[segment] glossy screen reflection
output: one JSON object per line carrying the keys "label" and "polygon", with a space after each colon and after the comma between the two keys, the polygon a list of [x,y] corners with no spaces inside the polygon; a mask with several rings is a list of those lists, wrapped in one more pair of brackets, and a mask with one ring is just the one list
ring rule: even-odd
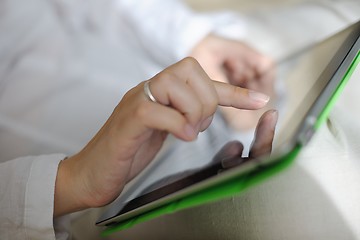
{"label": "glossy screen reflection", "polygon": [[[270,108],[276,109],[279,113],[277,124],[273,141],[273,150],[276,151],[294,135],[306,113],[314,102],[319,94],[327,84],[336,69],[331,71],[325,70],[350,32],[350,29],[347,32],[329,39],[324,42],[295,55],[277,66],[278,72],[277,84],[283,85],[285,92],[279,99],[274,99],[270,104]],[[247,161],[251,160],[251,151],[250,156],[236,159],[228,159],[219,163],[220,160],[229,155],[225,152],[219,152],[209,164],[203,168],[198,168],[167,176],[146,188],[142,193],[148,193],[163,186],[192,175],[197,172],[204,177],[215,175],[230,168],[238,166]],[[257,133],[259,139],[265,138],[269,139],[271,134],[271,125],[268,130]],[[201,177],[199,179],[195,177],[196,178],[189,181],[189,185],[195,182],[198,182]],[[260,116],[264,117],[265,110],[260,110]],[[269,141],[265,141],[262,145],[267,148]],[[262,123],[264,126],[269,125],[271,121]],[[271,153],[265,150],[263,153],[267,156]],[[232,151],[239,146],[232,146]],[[246,148],[251,149],[251,145]],[[256,154],[259,159],[260,154]],[[260,136],[263,132],[264,136]],[[209,171],[203,170],[208,169]]]}
{"label": "glossy screen reflection", "polygon": [[338,34],[331,38],[293,57],[279,66],[280,74],[286,89],[286,96],[283,110],[280,109],[281,113],[274,142],[274,150],[276,150],[291,138],[295,133],[306,113],[313,104],[320,93],[328,83],[336,70],[333,66],[338,59],[334,59],[334,58],[342,44],[352,31],[349,29],[339,34]]}

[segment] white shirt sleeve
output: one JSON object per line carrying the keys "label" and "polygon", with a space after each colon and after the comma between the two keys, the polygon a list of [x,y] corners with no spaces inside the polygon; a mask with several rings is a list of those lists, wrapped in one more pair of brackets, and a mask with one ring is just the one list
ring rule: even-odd
{"label": "white shirt sleeve", "polygon": [[[66,157],[61,154],[54,154],[35,157],[25,157],[1,163],[0,164],[0,239],[39,239],[68,239],[69,235],[63,230],[57,232],[55,238],[54,224],[56,224],[53,220],[54,199],[55,181],[59,162]],[[58,220],[64,221],[64,218]]]}
{"label": "white shirt sleeve", "polygon": [[140,39],[141,43],[152,56],[161,63],[172,63],[188,55],[193,47],[208,34],[212,32],[234,38],[241,38],[245,33],[244,21],[237,15],[231,12],[203,13],[196,13],[189,8],[180,1],[174,0],[117,0],[117,7],[121,15],[132,28],[135,33]]}

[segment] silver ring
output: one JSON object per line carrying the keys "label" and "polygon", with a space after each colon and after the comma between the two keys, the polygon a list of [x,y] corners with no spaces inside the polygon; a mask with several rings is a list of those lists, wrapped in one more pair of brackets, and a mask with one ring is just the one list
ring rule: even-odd
{"label": "silver ring", "polygon": [[155,103],[157,103],[156,99],[155,98],[151,92],[150,90],[149,83],[151,81],[146,81],[144,84],[144,91],[145,95],[149,98],[148,99]]}

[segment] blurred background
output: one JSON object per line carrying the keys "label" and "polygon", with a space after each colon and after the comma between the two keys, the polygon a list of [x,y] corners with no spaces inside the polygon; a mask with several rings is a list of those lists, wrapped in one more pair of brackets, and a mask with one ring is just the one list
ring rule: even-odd
{"label": "blurred background", "polygon": [[209,11],[230,10],[239,12],[245,20],[247,24],[247,33],[244,40],[261,51],[270,55],[277,59],[282,59],[287,55],[317,41],[318,41],[335,32],[347,25],[360,19],[360,0],[254,0],[250,1],[242,0],[239,1],[235,0],[184,0],[197,11]]}

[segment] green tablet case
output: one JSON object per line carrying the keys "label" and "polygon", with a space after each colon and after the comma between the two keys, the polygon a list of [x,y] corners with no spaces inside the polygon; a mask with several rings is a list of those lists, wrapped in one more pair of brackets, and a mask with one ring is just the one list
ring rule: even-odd
{"label": "green tablet case", "polygon": [[[115,232],[129,228],[135,225],[163,215],[173,213],[184,209],[201,205],[236,195],[242,192],[248,188],[262,181],[284,169],[292,163],[300,151],[302,147],[301,145],[296,145],[291,152],[274,162],[265,166],[258,167],[258,168],[249,172],[232,178],[226,181],[202,190],[154,209],[125,221],[119,222],[118,224],[110,226],[103,231],[102,235],[107,236]],[[315,129],[316,131],[327,118],[336,100],[337,99],[355,70],[360,61],[360,53],[359,51],[346,73],[327,105],[322,112],[315,125]]]}

